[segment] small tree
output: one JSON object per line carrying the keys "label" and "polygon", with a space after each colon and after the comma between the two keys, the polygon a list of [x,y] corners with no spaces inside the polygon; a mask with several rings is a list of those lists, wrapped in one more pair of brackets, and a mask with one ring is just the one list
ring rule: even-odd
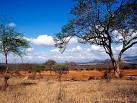
{"label": "small tree", "polygon": [[41,72],[44,71],[45,67],[44,65],[36,65],[32,67],[32,74],[33,74],[32,78],[35,79],[37,74],[38,73],[41,78]]}
{"label": "small tree", "polygon": [[59,96],[58,100],[61,100],[62,102],[62,85],[61,80],[62,82],[61,78],[62,80],[62,75],[68,73],[68,71],[69,71],[67,66],[64,64],[55,64],[53,67],[53,69],[57,75],[58,81],[59,79],[60,85]]}
{"label": "small tree", "polygon": [[49,69],[51,74],[51,71],[53,71],[53,65],[57,64],[55,63],[57,62],[53,60],[49,60],[45,62],[45,64]]}
{"label": "small tree", "polygon": [[10,27],[9,25],[0,24],[0,50],[1,52],[5,57],[6,70],[4,76],[4,84],[3,88],[5,91],[8,85],[8,81],[9,77],[7,73],[8,73],[8,68],[9,70],[8,65],[8,55],[11,53],[19,56],[21,57],[24,53],[25,55],[25,49],[29,47],[28,42],[26,39],[24,39],[22,34],[17,32],[16,31],[14,27]]}
{"label": "small tree", "polygon": [[62,75],[68,73],[68,71],[69,71],[67,66],[64,64],[55,64],[53,67],[53,69],[57,75],[58,76],[58,80],[61,81],[61,79]]}
{"label": "small tree", "polygon": [[76,62],[70,61],[72,62],[66,62],[66,64],[69,70],[77,70],[77,66],[78,66]]}

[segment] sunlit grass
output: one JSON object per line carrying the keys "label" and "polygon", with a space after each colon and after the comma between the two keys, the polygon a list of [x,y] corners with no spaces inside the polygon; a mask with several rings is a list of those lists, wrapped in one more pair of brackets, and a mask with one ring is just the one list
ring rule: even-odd
{"label": "sunlit grass", "polygon": [[[137,80],[132,81],[128,80],[113,80],[109,81],[101,80],[81,81],[63,81],[62,84],[62,88],[61,95],[62,100],[59,100],[59,95],[60,91],[59,86],[60,85],[58,81],[48,80],[50,81],[42,80],[31,80],[21,81],[24,79],[17,79],[13,78],[9,80],[9,84],[10,84],[7,90],[8,91],[1,91],[0,94],[0,99],[1,97],[0,103],[136,103],[137,99]],[[0,85],[2,81],[3,80],[1,80]]]}

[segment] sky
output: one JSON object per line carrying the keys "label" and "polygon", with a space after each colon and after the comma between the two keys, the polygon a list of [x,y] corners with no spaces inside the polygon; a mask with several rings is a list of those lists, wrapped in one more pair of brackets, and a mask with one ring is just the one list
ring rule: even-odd
{"label": "sky", "polygon": [[[9,25],[14,26],[15,26],[17,31],[23,33],[25,38],[30,41],[30,43],[31,47],[26,50],[26,56],[25,56],[21,59],[20,60],[17,56],[11,55],[8,62],[15,63],[19,62],[24,63],[43,63],[49,59],[51,59],[55,60],[60,63],[65,62],[73,61],[76,62],[86,62],[96,60],[104,60],[110,58],[106,54],[103,48],[95,45],[81,44],[77,43],[77,38],[73,38],[67,46],[66,51],[62,54],[60,53],[58,48],[57,48],[53,45],[55,44],[52,38],[56,36],[54,35],[60,31],[62,26],[67,23],[68,20],[71,19],[71,15],[69,13],[70,9],[72,8],[74,4],[72,0],[0,0],[0,15],[5,17],[5,21],[8,21]],[[136,47],[131,48],[126,54],[133,56],[137,53],[136,51]],[[114,53],[117,54],[117,53],[120,48],[120,46],[114,48]],[[2,58],[0,62],[4,62],[4,57],[0,54]],[[132,49],[132,52],[128,52],[131,51]]]}

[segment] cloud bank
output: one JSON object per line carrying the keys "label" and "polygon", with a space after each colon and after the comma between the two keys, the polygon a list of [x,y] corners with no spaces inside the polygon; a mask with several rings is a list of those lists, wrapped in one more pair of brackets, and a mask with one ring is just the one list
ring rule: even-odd
{"label": "cloud bank", "polygon": [[[87,47],[87,44],[79,44],[77,38],[72,38],[66,49],[62,55],[60,51],[60,50],[54,46],[55,43],[53,39],[53,36],[51,36],[44,34],[46,35],[39,35],[38,37],[34,38],[30,38],[24,37],[28,40],[29,40],[32,46],[33,47],[29,47],[31,48],[26,49],[26,54],[22,59],[16,56],[10,56],[10,58],[8,58],[9,62],[12,63],[18,62],[19,63],[43,63],[49,59],[52,59],[56,61],[61,63],[64,62],[68,61],[81,62],[88,62],[96,60],[102,60],[109,59],[109,56],[105,53],[104,48],[96,45],[88,45]],[[124,53],[123,58],[127,56],[135,56],[137,53],[137,46],[134,46]],[[115,57],[117,57],[117,55],[121,49],[121,45],[117,46],[114,46],[113,49]],[[2,57],[1,62],[4,62],[4,57]]]}

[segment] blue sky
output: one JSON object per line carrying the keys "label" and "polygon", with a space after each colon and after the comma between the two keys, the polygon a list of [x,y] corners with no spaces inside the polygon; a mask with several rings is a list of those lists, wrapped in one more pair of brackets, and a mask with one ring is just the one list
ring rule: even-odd
{"label": "blue sky", "polygon": [[72,0],[0,0],[0,14],[2,15],[6,15],[7,19],[12,22],[12,21],[16,23],[17,27],[16,28],[20,31],[24,33],[24,35],[29,36],[37,37],[39,34],[43,34],[46,33],[52,35],[56,33],[60,30],[61,26],[65,24],[68,20],[70,16],[69,13],[70,8],[71,8],[73,3]]}
{"label": "blue sky", "polygon": [[[91,61],[97,59],[107,59],[108,57],[105,53],[103,49],[103,48],[93,45],[82,45],[78,43],[77,42],[77,38],[73,38],[67,47],[66,51],[62,54],[59,52],[58,48],[55,48],[54,45],[53,37],[54,37],[56,33],[60,31],[62,26],[67,23],[68,20],[71,19],[71,15],[69,13],[70,10],[73,6],[73,1],[71,0],[0,0],[0,15],[5,16],[6,18],[10,24],[15,26],[17,30],[18,31],[23,33],[26,39],[27,38],[30,42],[31,40],[31,47],[26,50],[27,54],[23,59],[23,62],[32,63],[42,63],[49,59],[53,59],[57,61],[58,62],[72,61],[79,62],[86,62]],[[17,59],[19,58],[15,56],[10,56],[13,58],[9,58],[9,62],[20,62],[22,61]],[[136,49],[137,48],[132,48],[133,52],[129,54],[129,52],[126,52],[130,55],[134,55],[136,53],[134,49]],[[115,48],[114,52],[116,53],[119,49],[120,48],[119,46]],[[4,62],[4,58],[3,57],[0,62]]]}

